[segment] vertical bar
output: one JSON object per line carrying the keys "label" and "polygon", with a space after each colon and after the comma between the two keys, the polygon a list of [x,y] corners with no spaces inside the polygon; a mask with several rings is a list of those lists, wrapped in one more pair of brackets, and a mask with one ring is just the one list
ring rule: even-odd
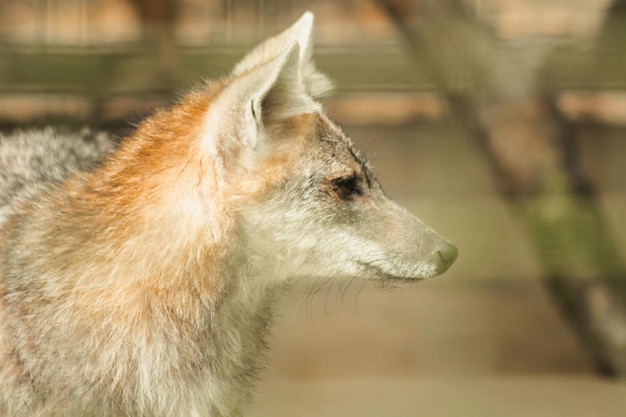
{"label": "vertical bar", "polygon": [[258,0],[257,7],[257,31],[258,37],[262,37],[264,34],[264,1],[262,0]]}
{"label": "vertical bar", "polygon": [[87,0],[81,0],[80,5],[80,19],[81,25],[80,29],[81,37],[81,42],[82,46],[87,46],[88,42],[88,9]]}
{"label": "vertical bar", "polygon": [[233,9],[232,0],[225,0],[225,4],[226,24],[226,39],[229,43],[232,39],[232,27]]}
{"label": "vertical bar", "polygon": [[45,29],[45,39],[43,43],[47,44],[51,43],[53,32],[53,6],[52,4],[53,0],[46,0],[46,15],[45,20],[46,18]]}

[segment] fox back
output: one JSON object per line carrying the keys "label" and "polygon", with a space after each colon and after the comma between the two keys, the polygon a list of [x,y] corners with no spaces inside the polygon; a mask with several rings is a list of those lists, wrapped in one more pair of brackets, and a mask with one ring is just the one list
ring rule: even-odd
{"label": "fox back", "polygon": [[272,303],[291,282],[306,277],[358,278],[393,284],[407,284],[443,273],[456,258],[456,248],[386,196],[367,162],[340,128],[327,117],[318,98],[329,92],[331,84],[314,66],[311,53],[312,15],[307,13],[289,29],[252,50],[228,76],[189,93],[171,108],[156,112],[116,147],[105,136],[94,139],[56,135],[49,131],[22,133],[0,138],[0,354],[0,417],[239,416],[264,361],[265,342],[272,317]]}

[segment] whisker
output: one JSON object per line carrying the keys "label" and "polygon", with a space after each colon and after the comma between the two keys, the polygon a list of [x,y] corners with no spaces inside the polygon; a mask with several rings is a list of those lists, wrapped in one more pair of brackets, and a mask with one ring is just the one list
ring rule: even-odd
{"label": "whisker", "polygon": [[358,299],[361,293],[367,285],[369,281],[366,280],[360,287],[355,296],[354,308],[356,313],[358,313]]}
{"label": "whisker", "polygon": [[300,306],[294,322],[294,329],[299,320],[300,317],[305,306],[307,305],[308,301],[307,301],[310,296],[311,283],[309,282],[308,281],[307,286],[307,287],[304,293],[304,297]]}
{"label": "whisker", "polygon": [[344,288],[340,293],[339,301],[342,306],[344,303],[345,296],[349,288],[356,278],[354,277],[352,278],[351,278],[349,282],[347,282]]}
{"label": "whisker", "polygon": [[330,312],[328,311],[327,304],[332,288],[334,287],[335,281],[333,281],[328,287],[328,288],[324,301],[324,312],[328,315],[330,315]]}

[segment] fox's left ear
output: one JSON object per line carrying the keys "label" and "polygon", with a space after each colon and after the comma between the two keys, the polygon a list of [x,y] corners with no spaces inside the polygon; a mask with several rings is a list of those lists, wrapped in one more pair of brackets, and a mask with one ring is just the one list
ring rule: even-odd
{"label": "fox's left ear", "polygon": [[298,63],[299,81],[307,94],[314,98],[322,97],[330,92],[333,86],[331,81],[323,74],[318,72],[312,59],[313,46],[312,37],[314,15],[310,12],[306,12],[296,23],[278,35],[268,39],[259,45],[244,57],[233,70],[232,75],[239,76],[271,61],[285,54],[297,43],[299,48]]}
{"label": "fox's left ear", "polygon": [[295,43],[281,55],[230,80],[209,108],[202,137],[206,148],[225,166],[235,166],[249,155],[262,155],[266,150],[270,150],[275,143],[269,131],[284,120],[295,116],[319,111],[320,105],[304,91],[299,75],[299,63],[300,49],[298,43]]}

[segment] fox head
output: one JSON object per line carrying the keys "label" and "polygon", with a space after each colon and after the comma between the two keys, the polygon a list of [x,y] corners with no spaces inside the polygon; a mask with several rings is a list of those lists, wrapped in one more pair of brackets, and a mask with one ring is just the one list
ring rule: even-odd
{"label": "fox head", "polygon": [[441,275],[457,257],[457,249],[385,194],[370,166],[339,127],[327,117],[318,99],[333,87],[326,77],[317,71],[312,60],[312,13],[305,13],[292,27],[258,46],[235,67],[230,79],[208,111],[202,134],[204,145],[214,157],[218,185],[231,201],[227,206],[235,207],[238,229],[246,261],[267,271],[269,276],[279,279],[296,276],[337,276],[404,282]]}
{"label": "fox head", "polygon": [[[167,253],[155,257],[162,259],[176,257],[170,249],[177,246],[177,240],[185,243],[187,250],[194,248],[194,241],[209,241],[201,253],[216,253],[228,246],[228,254],[218,255],[228,270],[236,269],[263,282],[280,283],[295,277],[356,277],[393,283],[411,282],[443,273],[456,259],[457,249],[385,194],[370,166],[339,127],[328,118],[318,98],[331,91],[331,82],[317,70],[312,60],[312,13],[305,13],[291,28],[259,45],[240,61],[229,76],[189,95],[172,109],[153,116],[120,151],[119,155],[135,155],[126,159],[141,160],[142,164],[122,163],[116,173],[134,172],[131,187],[141,187],[143,194],[153,196],[167,194],[167,201],[152,205],[149,215],[154,229],[170,237]],[[152,231],[146,235],[147,247],[156,239]],[[169,188],[163,175],[153,174],[170,172]],[[126,229],[131,230],[138,222],[132,221]],[[151,166],[151,160],[158,160],[158,166]],[[146,253],[135,251],[144,260]],[[141,139],[147,137],[148,147]]]}

